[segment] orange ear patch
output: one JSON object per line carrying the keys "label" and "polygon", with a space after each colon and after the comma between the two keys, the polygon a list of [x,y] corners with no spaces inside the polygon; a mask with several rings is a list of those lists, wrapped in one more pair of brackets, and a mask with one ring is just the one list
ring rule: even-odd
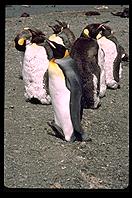
{"label": "orange ear patch", "polygon": [[87,36],[89,36],[89,30],[88,29],[84,29],[83,33]]}
{"label": "orange ear patch", "polygon": [[21,45],[23,45],[25,40],[26,39],[22,38],[18,40],[18,44]]}

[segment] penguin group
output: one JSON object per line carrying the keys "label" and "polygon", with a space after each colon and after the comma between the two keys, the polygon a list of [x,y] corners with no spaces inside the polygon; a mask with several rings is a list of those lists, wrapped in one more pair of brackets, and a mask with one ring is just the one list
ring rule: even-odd
{"label": "penguin group", "polygon": [[80,141],[90,141],[91,139],[84,130],[81,124],[83,113],[83,109],[87,109],[90,108],[95,109],[101,106],[101,98],[105,96],[106,90],[108,88],[115,89],[120,88],[120,81],[122,70],[121,62],[123,61],[123,58],[127,56],[124,49],[113,35],[110,27],[105,25],[106,22],[95,24],[90,24],[85,27],[77,39],[74,34],[70,29],[67,23],[56,20],[58,24],[48,26],[53,29],[53,34],[47,38],[40,30],[36,29],[26,28],[19,33],[15,38],[15,46],[18,51],[22,52],[22,76],[25,87],[25,97],[31,101],[37,100],[42,104],[52,104],[54,113],[54,120],[48,123],[55,133],[55,136],[69,142]]}

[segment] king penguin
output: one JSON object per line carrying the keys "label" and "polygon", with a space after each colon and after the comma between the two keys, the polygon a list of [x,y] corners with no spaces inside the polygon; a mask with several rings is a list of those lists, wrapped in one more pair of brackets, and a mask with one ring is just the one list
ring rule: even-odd
{"label": "king penguin", "polygon": [[[55,55],[50,61],[48,69],[49,81],[49,90],[52,102],[52,104],[54,112],[54,121],[48,124],[55,130],[55,135],[66,141],[71,142],[78,140],[76,141],[88,141],[92,139],[87,136],[87,135],[82,128],[81,124],[82,112],[81,102],[82,92],[79,76],[79,75],[76,69],[76,63],[68,54],[67,56],[66,49],[64,54],[64,50],[59,58],[59,55],[56,59]],[[53,54],[55,54],[54,52],[59,49],[60,44],[54,43],[56,47],[53,47],[53,42],[52,45]]]}
{"label": "king penguin", "polygon": [[83,30],[81,34],[81,37],[91,37],[97,40],[98,43],[100,47],[104,52],[105,56],[104,69],[105,67],[106,82],[107,88],[114,89],[120,88],[120,86],[119,82],[121,77],[122,69],[121,61],[122,55],[121,48],[119,48],[115,42],[111,39],[107,38],[110,33],[111,35],[111,29],[108,29],[104,24],[109,22],[110,21],[106,21],[106,22],[94,24],[90,24],[86,26]]}

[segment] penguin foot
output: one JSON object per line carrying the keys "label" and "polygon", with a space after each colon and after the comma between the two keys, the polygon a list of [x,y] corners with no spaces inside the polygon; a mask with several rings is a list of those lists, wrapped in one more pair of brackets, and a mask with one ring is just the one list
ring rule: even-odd
{"label": "penguin foot", "polygon": [[[107,94],[101,95],[101,94],[99,95],[100,99],[101,99],[107,96],[105,95]],[[100,104],[100,106],[101,106],[101,105]]]}
{"label": "penguin foot", "polygon": [[85,133],[83,133],[82,136],[82,141],[86,142],[91,141],[93,140]]}
{"label": "penguin foot", "polygon": [[48,94],[45,98],[40,100],[41,104],[47,104],[47,105],[51,104],[51,98]]}
{"label": "penguin foot", "polygon": [[77,141],[85,142],[84,141],[86,142],[91,141],[93,140],[84,132],[80,133],[79,132],[75,132],[75,136]]}
{"label": "penguin foot", "polygon": [[120,85],[118,84],[116,84],[112,86],[109,86],[106,88],[115,90],[117,89],[120,89]]}
{"label": "penguin foot", "polygon": [[106,96],[106,87],[103,91],[103,88],[99,93],[99,97],[102,98]]}
{"label": "penguin foot", "polygon": [[73,133],[70,139],[70,142],[75,142],[76,141],[76,137],[74,133]]}
{"label": "penguin foot", "polygon": [[117,89],[119,86],[119,84],[115,81],[114,80],[108,83],[107,84],[107,88],[110,89]]}

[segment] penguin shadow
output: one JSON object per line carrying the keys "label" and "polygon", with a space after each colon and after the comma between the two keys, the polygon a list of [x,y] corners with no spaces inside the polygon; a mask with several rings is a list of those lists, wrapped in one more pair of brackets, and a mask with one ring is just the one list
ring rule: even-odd
{"label": "penguin shadow", "polygon": [[[30,99],[26,99],[26,102],[28,102],[35,105],[43,105],[45,104],[42,104],[40,100],[37,98],[34,97]],[[47,102],[45,105],[51,105],[51,103],[47,104]]]}
{"label": "penguin shadow", "polygon": [[54,133],[50,132],[48,132],[49,135],[54,136],[57,138],[61,139],[61,140],[65,141],[65,139],[62,129],[57,125],[56,125],[54,121],[50,122],[49,120],[47,123],[52,129]]}
{"label": "penguin shadow", "polygon": [[34,98],[32,98],[28,101],[33,104],[43,104],[39,101],[41,100],[37,100],[39,99],[32,97]]}
{"label": "penguin shadow", "polygon": [[22,75],[19,75],[18,79],[23,80],[23,79]]}

